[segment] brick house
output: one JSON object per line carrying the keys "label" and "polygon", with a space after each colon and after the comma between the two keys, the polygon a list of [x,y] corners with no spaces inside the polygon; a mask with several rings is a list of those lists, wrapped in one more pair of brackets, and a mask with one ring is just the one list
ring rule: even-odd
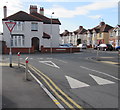
{"label": "brick house", "polygon": [[[105,24],[105,22],[100,22],[100,24],[94,28],[93,28],[93,30],[96,30],[96,33],[95,33],[97,37],[97,44],[105,43],[106,44],[109,43],[109,30],[113,28],[113,27],[107,24]],[[95,32],[95,31],[94,32]]]}

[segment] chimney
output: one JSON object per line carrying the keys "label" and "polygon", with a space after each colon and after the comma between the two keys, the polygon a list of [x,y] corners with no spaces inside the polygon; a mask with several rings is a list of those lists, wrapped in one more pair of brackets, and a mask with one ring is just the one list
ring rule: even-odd
{"label": "chimney", "polygon": [[105,22],[100,22],[100,26],[106,25],[105,24]]}
{"label": "chimney", "polygon": [[42,7],[40,7],[40,14],[44,15],[44,8]]}
{"label": "chimney", "polygon": [[4,13],[3,11],[4,15],[4,18],[8,17],[7,16],[7,7],[5,5],[3,8]]}
{"label": "chimney", "polygon": [[37,12],[37,6],[35,5],[30,5],[30,14],[34,12],[38,13]]}
{"label": "chimney", "polygon": [[83,27],[84,26],[79,26],[79,29],[82,29]]}

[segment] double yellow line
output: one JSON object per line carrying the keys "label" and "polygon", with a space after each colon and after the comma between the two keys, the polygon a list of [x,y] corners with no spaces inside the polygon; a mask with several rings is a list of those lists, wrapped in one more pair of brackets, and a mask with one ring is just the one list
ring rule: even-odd
{"label": "double yellow line", "polygon": [[[52,91],[52,93],[53,91],[55,95],[65,104],[66,104],[67,107],[73,110],[75,110],[75,108],[82,110],[85,110],[83,108],[74,101],[66,94],[53,82],[50,78],[39,70],[33,66],[29,64],[30,69],[34,71],[37,75],[41,77],[41,78],[47,85]],[[67,101],[59,94],[61,94],[69,101]],[[57,92],[58,90],[59,92],[60,93]],[[75,107],[73,107],[74,104]]]}

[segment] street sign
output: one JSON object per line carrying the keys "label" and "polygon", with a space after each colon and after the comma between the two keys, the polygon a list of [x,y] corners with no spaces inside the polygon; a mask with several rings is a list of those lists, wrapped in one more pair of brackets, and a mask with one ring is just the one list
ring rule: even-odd
{"label": "street sign", "polygon": [[15,22],[5,22],[6,25],[10,32],[12,32],[13,29],[16,24]]}

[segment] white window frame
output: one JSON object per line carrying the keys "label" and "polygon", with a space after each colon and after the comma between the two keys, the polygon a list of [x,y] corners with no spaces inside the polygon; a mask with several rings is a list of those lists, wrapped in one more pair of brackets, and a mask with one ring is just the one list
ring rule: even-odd
{"label": "white window frame", "polygon": [[11,42],[11,46],[14,47],[24,47],[25,45],[25,36],[23,35],[12,35]]}
{"label": "white window frame", "polygon": [[32,22],[31,25],[31,31],[38,31],[38,23],[34,22]]}
{"label": "white window frame", "polygon": [[23,25],[24,27],[23,22],[20,21],[16,21],[16,24],[14,30],[17,31],[23,31]]}

